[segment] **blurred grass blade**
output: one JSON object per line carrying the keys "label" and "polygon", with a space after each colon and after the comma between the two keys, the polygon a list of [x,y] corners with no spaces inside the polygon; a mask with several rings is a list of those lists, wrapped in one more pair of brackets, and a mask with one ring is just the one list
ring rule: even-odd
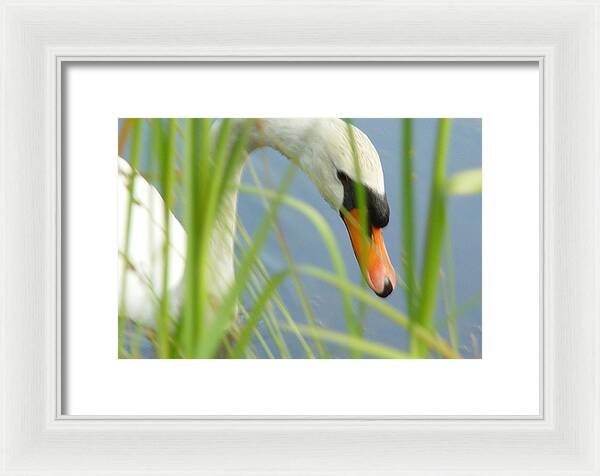
{"label": "blurred grass blade", "polygon": [[457,173],[448,178],[447,181],[446,190],[449,195],[467,195],[480,194],[482,191],[482,169],[469,169]]}
{"label": "blurred grass blade", "polygon": [[323,340],[330,342],[349,349],[352,353],[365,354],[373,357],[389,359],[402,359],[409,358],[409,354],[400,351],[390,347],[358,337],[337,332],[321,328],[317,328],[304,326],[298,326],[300,332],[309,337],[318,337]]}
{"label": "blurred grass blade", "polygon": [[[446,223],[446,161],[450,135],[451,119],[439,119],[436,154],[434,158],[426,236],[422,276],[421,294],[419,308],[419,323],[422,327],[432,330],[437,304],[437,291]],[[411,351],[416,351],[420,357],[428,357],[429,351],[422,343],[418,343],[417,348]]]}
{"label": "blurred grass blade", "polygon": [[134,200],[135,186],[135,180],[140,161],[142,147],[143,119],[131,119],[133,132],[130,163],[132,169],[130,175],[127,179],[127,188],[128,194],[126,216],[126,223],[124,233],[123,259],[122,280],[120,284],[119,316],[118,321],[118,339],[119,355],[125,355],[123,339],[126,325],[127,314],[125,297],[127,290],[128,272],[130,267],[129,258],[130,240],[132,221],[132,212]]}
{"label": "blurred grass blade", "polygon": [[198,139],[200,126],[197,119],[186,119],[184,131],[185,155],[183,173],[185,181],[184,186],[185,195],[184,200],[185,218],[184,222],[187,235],[185,272],[184,273],[184,307],[179,338],[184,357],[191,358],[194,351],[195,322],[200,313],[198,290],[199,275],[198,271],[200,267],[198,246],[201,238],[200,220],[202,191],[201,186],[199,169],[200,165]]}
{"label": "blurred grass blade", "polygon": [[254,304],[254,307],[249,316],[247,321],[240,334],[233,354],[233,358],[239,358],[243,357],[246,348],[250,342],[253,333],[261,318],[265,307],[273,295],[288,273],[284,271],[271,277],[267,283],[263,291]]}
{"label": "blurred grass blade", "polygon": [[454,262],[452,252],[452,242],[451,237],[450,228],[447,224],[446,230],[445,251],[445,270],[442,289],[443,289],[443,298],[446,310],[448,333],[451,344],[454,350],[458,351],[459,344],[458,339],[456,294],[455,277]]}
{"label": "blurred grass blade", "polygon": [[[359,265],[363,278],[367,273],[368,248],[370,244],[371,236],[369,225],[367,198],[358,157],[354,127],[352,123],[351,119],[345,119],[352,157],[355,177],[354,184],[354,190],[358,208],[360,236]],[[359,314],[357,318],[352,320],[355,322],[354,328],[349,330],[356,336],[362,336],[364,321],[366,317],[366,307],[363,303],[359,303]],[[354,350],[351,357],[360,358],[360,353]],[[346,217],[349,210],[343,210],[342,212]],[[363,287],[367,287],[364,278],[362,282]]]}
{"label": "blurred grass blade", "polygon": [[[413,119],[403,119],[403,126],[402,184],[402,202],[404,254],[404,258],[406,282],[406,293],[408,313],[411,322],[416,322],[417,318],[417,300],[418,302],[417,289],[415,238],[414,209],[413,186],[413,158],[414,154],[413,145]],[[410,349],[416,349],[417,343],[417,338],[410,332]]]}
{"label": "blurred grass blade", "polygon": [[209,278],[208,274],[209,268],[206,264],[210,253],[210,241],[214,216],[216,215],[219,204],[211,200],[212,196],[211,190],[214,186],[213,179],[217,166],[213,161],[211,155],[211,144],[210,123],[209,119],[195,119],[194,132],[198,140],[197,153],[199,182],[196,186],[200,188],[196,196],[196,217],[199,223],[199,236],[197,242],[197,266],[194,271],[198,274],[196,287],[198,311],[195,317],[193,326],[194,332],[193,342],[197,343],[201,340],[208,320],[209,306]]}
{"label": "blurred grass blade", "polygon": [[[168,121],[168,133],[166,147],[159,161],[161,168],[160,176],[163,193],[163,218],[164,222],[163,253],[162,294],[161,299],[160,316],[157,328],[158,332],[158,354],[160,358],[168,358],[170,354],[170,340],[169,336],[170,318],[169,311],[170,307],[169,294],[170,234],[171,211],[174,205],[175,194],[174,190],[175,182],[176,130],[176,122],[173,118]],[[160,120],[155,120],[158,124],[160,128]]]}

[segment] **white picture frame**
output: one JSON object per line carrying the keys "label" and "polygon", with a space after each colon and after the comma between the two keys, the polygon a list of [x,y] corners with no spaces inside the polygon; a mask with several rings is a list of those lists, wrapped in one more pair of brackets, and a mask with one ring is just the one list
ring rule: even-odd
{"label": "white picture frame", "polygon": [[[2,46],[0,83],[2,102],[0,177],[1,377],[1,474],[311,474],[491,474],[600,475],[600,376],[599,289],[600,127],[600,5],[596,2],[473,2],[462,0],[450,3],[410,1],[290,2],[231,0],[227,2],[145,2],[131,0],[124,4],[93,1],[66,3],[44,0],[32,2],[1,2]],[[431,419],[305,419],[65,418],[60,413],[60,194],[60,71],[64,61],[534,61],[540,63],[542,111],[542,198],[543,416],[536,419]]]}

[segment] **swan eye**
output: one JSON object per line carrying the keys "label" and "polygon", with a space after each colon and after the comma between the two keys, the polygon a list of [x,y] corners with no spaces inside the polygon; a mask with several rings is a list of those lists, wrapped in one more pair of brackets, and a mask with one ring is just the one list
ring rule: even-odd
{"label": "swan eye", "polygon": [[[369,225],[379,228],[385,227],[389,221],[390,210],[386,195],[379,194],[364,184],[363,186],[366,196],[368,213]],[[344,192],[343,207],[347,210],[351,210],[358,207],[358,200],[356,196],[356,190],[355,181],[349,177],[346,173],[338,170],[337,176],[343,186]]]}

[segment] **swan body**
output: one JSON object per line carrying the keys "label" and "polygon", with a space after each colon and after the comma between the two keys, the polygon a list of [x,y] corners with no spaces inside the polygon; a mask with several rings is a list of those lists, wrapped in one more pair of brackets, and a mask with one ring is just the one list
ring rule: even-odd
{"label": "swan body", "polygon": [[[366,135],[356,127],[352,126],[355,147],[353,152],[347,124],[339,119],[290,119],[279,118],[275,119],[256,119],[248,141],[247,152],[262,147],[272,147],[288,158],[295,157],[298,165],[314,184],[327,203],[335,210],[348,209],[355,218],[354,182],[360,179],[367,192],[369,216],[373,225],[372,245],[368,253],[366,277],[374,291],[383,296],[389,294],[395,284],[395,273],[385,250],[381,233],[389,218],[389,209],[385,195],[383,172],[377,151]],[[130,166],[127,161],[119,156],[119,283],[123,292],[120,298],[120,313],[137,322],[153,327],[163,289],[163,245],[165,238],[164,203],[158,191]],[[234,242],[237,201],[237,191],[225,196],[212,230],[207,271],[211,281],[211,299],[219,300],[228,290],[234,280]],[[169,259],[168,288],[171,315],[176,316],[182,304],[183,277],[185,266],[186,234],[184,228],[173,214],[169,212]],[[131,209],[129,243],[125,253],[129,197],[128,179],[132,174],[134,178],[134,198]],[[357,258],[359,254],[356,227],[344,218]],[[241,179],[242,165],[234,173],[235,186]],[[243,120],[234,120],[232,131],[240,130]],[[358,164],[358,175],[354,163],[354,151]],[[213,132],[218,130],[219,121],[215,121]]]}
{"label": "swan body", "polygon": [[[119,219],[119,284],[123,286],[123,271],[127,280],[124,286],[125,293],[120,296],[120,312],[124,312],[131,320],[148,325],[153,324],[158,304],[163,291],[163,245],[165,237],[164,202],[159,192],[131,167],[127,161],[119,156],[118,161],[119,174],[118,193]],[[185,267],[186,235],[184,228],[173,214],[169,212],[169,261],[168,286],[170,293],[170,303],[172,316],[177,312],[181,303],[181,282]],[[127,252],[128,259],[125,263],[126,234],[129,197],[128,185],[130,176],[134,177],[133,197],[131,209],[130,236]]]}

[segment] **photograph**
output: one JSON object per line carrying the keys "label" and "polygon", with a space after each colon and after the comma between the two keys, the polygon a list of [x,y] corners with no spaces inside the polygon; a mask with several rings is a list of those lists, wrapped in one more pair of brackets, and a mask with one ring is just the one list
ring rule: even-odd
{"label": "photograph", "polygon": [[482,119],[476,118],[119,118],[117,134],[118,222],[118,358],[127,359],[481,359],[483,355],[482,331]]}
{"label": "photograph", "polygon": [[0,275],[0,476],[114,475],[371,476],[600,476],[600,217],[600,2],[584,0],[415,1],[290,2],[114,1],[0,0],[0,114]]}

